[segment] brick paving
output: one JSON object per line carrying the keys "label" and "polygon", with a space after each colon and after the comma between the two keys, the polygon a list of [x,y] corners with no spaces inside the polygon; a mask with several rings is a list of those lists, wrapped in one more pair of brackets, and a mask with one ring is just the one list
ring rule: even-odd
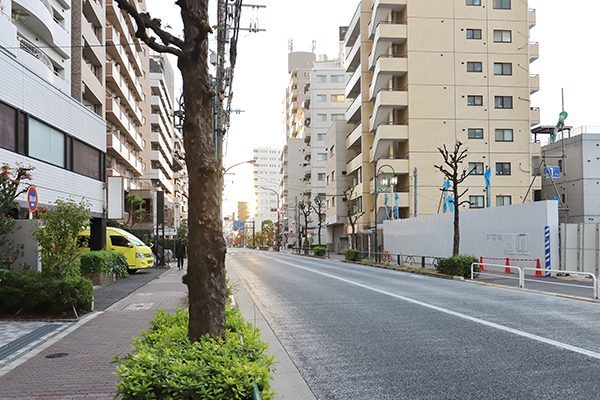
{"label": "brick paving", "polygon": [[[140,331],[148,328],[150,320],[154,319],[155,311],[160,307],[168,313],[187,306],[185,298],[187,287],[180,281],[184,272],[172,267],[158,278],[139,288],[129,296],[117,302],[103,312],[97,314],[68,334],[0,377],[0,399],[5,400],[99,400],[112,399],[116,392],[115,385],[117,379],[114,373],[117,367],[112,363],[114,354],[122,356],[131,351],[131,345],[134,336],[139,336]],[[66,357],[46,358],[47,355],[66,353]]]}

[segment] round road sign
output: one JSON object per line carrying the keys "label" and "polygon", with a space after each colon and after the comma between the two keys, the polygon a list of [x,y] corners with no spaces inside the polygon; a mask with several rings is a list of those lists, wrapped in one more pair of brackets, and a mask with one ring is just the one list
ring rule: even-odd
{"label": "round road sign", "polygon": [[37,208],[38,204],[38,195],[36,190],[35,187],[31,186],[28,190],[27,195],[27,201],[28,207],[31,212],[35,212]]}

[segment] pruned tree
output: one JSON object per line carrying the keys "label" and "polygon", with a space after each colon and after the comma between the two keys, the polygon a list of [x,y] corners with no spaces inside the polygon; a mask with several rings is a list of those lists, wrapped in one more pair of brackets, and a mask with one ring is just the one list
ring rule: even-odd
{"label": "pruned tree", "polygon": [[146,201],[139,196],[133,193],[126,194],[126,201],[125,206],[128,214],[128,218],[126,224],[129,228],[133,228],[135,224],[141,222],[143,218],[143,214],[148,211],[142,207]]}
{"label": "pruned tree", "polygon": [[27,192],[30,186],[29,184],[25,184],[21,188],[21,184],[32,179],[31,174],[33,167],[23,167],[21,164],[16,167],[11,167],[7,164],[3,164],[0,168],[0,268],[10,269],[10,266],[19,258],[23,256],[24,245],[15,243],[8,235],[14,234],[16,223],[14,219],[18,213],[19,204],[16,202],[16,198]]}
{"label": "pruned tree", "polygon": [[318,243],[321,247],[321,236],[322,224],[325,219],[326,213],[325,201],[323,199],[320,195],[316,195],[314,199],[314,204],[313,202],[312,208],[317,215],[318,221]]}
{"label": "pruned tree", "polygon": [[349,186],[344,192],[346,200],[347,215],[352,231],[351,235],[352,239],[352,248],[356,248],[356,236],[355,228],[358,221],[364,214],[364,211],[359,211],[358,202],[358,198],[353,196],[354,194],[354,186]]}
{"label": "pruned tree", "polygon": [[304,217],[304,243],[301,243],[301,247],[305,247],[307,243],[308,239],[308,220],[310,216],[312,206],[310,200],[303,200],[299,202],[298,201],[298,206]]}
{"label": "pruned tree", "polygon": [[[453,199],[451,201],[454,205],[454,226],[453,249],[453,256],[459,254],[460,250],[460,236],[459,213],[459,207],[464,204],[471,204],[468,200],[461,201],[460,199],[467,193],[468,188],[459,193],[459,185],[464,182],[471,172],[466,168],[461,168],[461,165],[468,154],[468,150],[462,147],[464,143],[457,141],[452,151],[448,150],[444,143],[443,147],[438,149],[443,158],[444,164],[440,165],[434,165],[434,167],[444,174],[446,178],[452,185]],[[445,191],[446,187],[439,190]]]}
{"label": "pruned tree", "polygon": [[275,225],[272,220],[268,219],[261,222],[261,232],[266,235],[266,239],[269,243],[273,243],[275,238]]}
{"label": "pruned tree", "polygon": [[[176,4],[180,7],[183,24],[183,39],[173,36],[162,28],[160,19],[154,19],[147,13],[138,13],[135,7],[127,0],[115,0],[120,8],[129,14],[137,22],[136,36],[156,52],[174,54],[178,60],[177,64],[182,76],[183,84],[184,121],[183,126],[185,157],[189,179],[189,237],[188,270],[182,281],[188,286],[189,298],[189,316],[188,338],[195,343],[203,334],[222,338],[225,334],[225,306],[226,288],[225,265],[226,244],[222,234],[221,202],[223,179],[220,161],[215,153],[215,145],[213,121],[213,101],[215,93],[212,87],[208,69],[208,37],[212,30],[208,22],[208,0],[177,0]],[[147,30],[151,30],[157,36],[161,43],[149,36]]]}

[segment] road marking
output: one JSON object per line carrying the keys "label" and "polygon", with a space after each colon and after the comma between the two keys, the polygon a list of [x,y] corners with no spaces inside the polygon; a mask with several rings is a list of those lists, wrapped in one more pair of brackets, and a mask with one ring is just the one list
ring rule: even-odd
{"label": "road marking", "polygon": [[267,256],[263,257],[272,259],[280,263],[286,264],[291,266],[328,277],[392,297],[417,305],[470,321],[475,323],[507,332],[553,346],[584,355],[596,359],[600,359],[600,353],[595,352],[557,341],[505,326],[477,318],[437,306],[403,296],[346,279],[340,277],[297,265]]}

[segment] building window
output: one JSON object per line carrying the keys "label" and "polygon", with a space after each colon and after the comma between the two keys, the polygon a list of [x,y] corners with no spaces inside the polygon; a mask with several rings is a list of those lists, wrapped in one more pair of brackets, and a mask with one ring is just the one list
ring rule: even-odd
{"label": "building window", "polygon": [[317,83],[326,83],[326,75],[317,75]]}
{"label": "building window", "polygon": [[511,0],[494,0],[493,3],[493,8],[496,9],[511,9]]}
{"label": "building window", "polygon": [[467,62],[467,72],[482,72],[482,62]]}
{"label": "building window", "polygon": [[345,100],[345,96],[340,94],[336,94],[338,95],[331,95],[331,101],[334,102],[344,102]]}
{"label": "building window", "polygon": [[495,96],[495,108],[500,109],[512,109],[513,107],[513,101],[512,96]]}
{"label": "building window", "polygon": [[332,197],[331,202],[332,207],[335,207],[335,197]]}
{"label": "building window", "polygon": [[483,96],[475,95],[469,95],[467,98],[467,105],[470,106],[482,106],[483,104]]}
{"label": "building window", "polygon": [[481,0],[466,0],[466,5],[479,6],[481,5]]}
{"label": "building window", "polygon": [[318,181],[325,181],[326,175],[325,173],[318,173]]}
{"label": "building window", "polygon": [[494,74],[497,75],[512,75],[512,64],[510,63],[494,63]]}
{"label": "building window", "polygon": [[4,104],[0,103],[0,147],[9,150],[16,151],[17,135],[16,136],[17,128],[17,110],[11,107]]}
{"label": "building window", "polygon": [[332,75],[331,78],[331,82],[334,83],[341,83],[345,82],[344,75]]}
{"label": "building window", "polygon": [[330,149],[330,156],[332,157],[334,154],[334,146],[332,145]]}
{"label": "building window", "polygon": [[512,40],[511,35],[511,31],[509,30],[494,30],[493,33],[494,42],[499,43],[510,43]]}
{"label": "building window", "polygon": [[470,209],[471,208],[483,208],[484,206],[484,196],[469,196]]}
{"label": "building window", "polygon": [[495,132],[495,141],[498,142],[512,142],[513,140],[513,130],[511,129],[496,129]]}
{"label": "building window", "polygon": [[502,206],[511,205],[511,196],[498,195],[497,197],[496,195],[496,206]]}
{"label": "building window", "polygon": [[345,116],[344,114],[332,114],[331,116],[331,120],[333,121],[338,120],[344,120]]}
{"label": "building window", "polygon": [[324,141],[326,137],[326,134],[322,133],[318,133],[320,134],[317,134],[317,140],[320,141]]}
{"label": "building window", "polygon": [[466,39],[481,39],[482,37],[482,30],[480,29],[467,29]]}
{"label": "building window", "polygon": [[483,162],[469,162],[468,165],[469,173],[472,175],[483,175]]}
{"label": "building window", "polygon": [[317,156],[317,160],[320,161],[326,161],[327,159],[327,154],[325,153],[318,153]]}
{"label": "building window", "polygon": [[357,213],[361,213],[363,210],[362,197],[358,197],[357,200]]}
{"label": "building window", "polygon": [[326,121],[327,121],[327,114],[317,114],[317,121],[321,122]]}
{"label": "building window", "polygon": [[317,94],[317,102],[327,102],[327,96],[323,94]]}
{"label": "building window", "polygon": [[77,140],[73,140],[73,171],[97,180],[103,180],[103,168],[101,164],[102,158],[102,153],[98,150],[91,147]]}
{"label": "building window", "polygon": [[510,163],[498,162],[500,163],[496,163],[496,175],[511,175],[511,165]]}
{"label": "building window", "polygon": [[32,157],[52,164],[64,168],[65,166],[65,135],[47,125],[32,118],[29,118],[29,148],[28,155]]}
{"label": "building window", "polygon": [[483,129],[481,128],[469,128],[468,131],[468,139],[483,139]]}

